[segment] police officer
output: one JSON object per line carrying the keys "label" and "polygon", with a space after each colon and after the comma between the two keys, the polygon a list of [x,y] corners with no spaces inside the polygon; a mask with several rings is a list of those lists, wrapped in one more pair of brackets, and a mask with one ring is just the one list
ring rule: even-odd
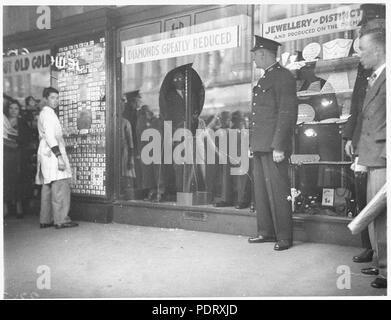
{"label": "police officer", "polygon": [[290,187],[288,173],[288,159],[291,149],[291,142],[293,134],[293,130],[297,120],[297,111],[298,105],[296,93],[296,81],[291,73],[276,62],[277,50],[281,43],[255,35],[256,44],[252,50],[256,67],[264,70],[264,74],[253,89],[252,110],[250,124],[250,147],[254,157],[254,181],[255,203],[257,215],[257,224],[258,236],[249,239],[249,243],[276,242],[274,247],[277,251],[288,249],[292,244],[292,217],[291,204],[288,199],[290,192]]}

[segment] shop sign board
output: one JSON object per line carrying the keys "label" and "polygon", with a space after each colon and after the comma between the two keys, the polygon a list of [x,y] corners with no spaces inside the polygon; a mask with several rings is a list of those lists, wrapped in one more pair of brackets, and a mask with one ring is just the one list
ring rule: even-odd
{"label": "shop sign board", "polygon": [[238,25],[230,27],[217,29],[215,30],[191,34],[137,45],[130,46],[126,46],[124,50],[125,64],[132,64],[158,60],[182,56],[197,54],[207,52],[232,48],[239,46],[239,33],[240,27]]}
{"label": "shop sign board", "polygon": [[263,33],[263,37],[271,39],[279,42],[283,42],[307,38],[333,33],[356,29],[358,24],[361,20],[362,16],[362,12],[359,7],[359,5],[352,5],[350,6],[342,6],[337,8],[289,18],[270,22],[264,23],[262,27]]}
{"label": "shop sign board", "polygon": [[52,59],[51,61],[50,50],[46,50],[42,51],[39,51],[28,54],[8,57],[3,57],[3,74],[6,76],[12,76],[18,74],[25,74],[37,72],[48,71],[51,65]]}

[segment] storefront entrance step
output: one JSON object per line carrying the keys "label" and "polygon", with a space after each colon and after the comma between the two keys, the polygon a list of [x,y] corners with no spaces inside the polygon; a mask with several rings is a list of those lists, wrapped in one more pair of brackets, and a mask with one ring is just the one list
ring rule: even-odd
{"label": "storefront entrance step", "polygon": [[[257,234],[256,225],[256,217],[255,213],[251,213],[248,208],[239,210],[232,207],[216,208],[211,205],[199,206],[180,206],[175,203],[157,203],[142,201],[115,201],[113,208],[113,222],[135,225],[159,227],[164,228],[173,228],[229,234],[249,236],[253,236]],[[293,214],[294,228],[294,240],[301,241],[336,244],[360,247],[360,236],[352,236],[347,226],[351,219],[342,217],[305,215],[306,214]]]}

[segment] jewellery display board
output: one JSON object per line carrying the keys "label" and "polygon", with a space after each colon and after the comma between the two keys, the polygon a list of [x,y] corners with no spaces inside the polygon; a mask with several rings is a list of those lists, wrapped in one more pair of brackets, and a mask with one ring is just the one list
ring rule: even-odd
{"label": "jewellery display board", "polygon": [[106,84],[105,53],[106,47],[105,38],[102,37],[61,47],[56,54],[57,82],[57,87],[59,91],[59,105],[58,114],[63,130],[64,138],[71,164],[72,171],[72,180],[71,185],[72,193],[76,195],[106,197],[106,183],[105,179],[106,167],[105,131],[106,123]]}

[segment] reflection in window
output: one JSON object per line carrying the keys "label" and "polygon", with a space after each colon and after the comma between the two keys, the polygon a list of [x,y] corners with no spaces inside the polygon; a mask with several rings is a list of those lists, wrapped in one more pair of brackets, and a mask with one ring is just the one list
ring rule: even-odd
{"label": "reflection in window", "polygon": [[[176,37],[236,26],[240,27],[238,47],[139,63],[129,64],[122,63],[122,93],[139,91],[139,102],[135,113],[128,119],[131,126],[135,123],[137,145],[134,158],[135,166],[134,193],[124,192],[125,184],[121,185],[121,194],[126,199],[144,199],[150,201],[178,201],[178,193],[184,192],[193,193],[193,204],[223,203],[234,205],[240,202],[242,207],[248,206],[251,199],[247,196],[250,184],[248,171],[233,182],[230,172],[232,165],[229,159],[229,155],[225,153],[226,164],[209,164],[203,163],[185,166],[168,164],[148,164],[141,160],[142,149],[152,140],[142,141],[142,134],[148,129],[156,129],[156,132],[162,132],[163,121],[184,117],[183,109],[173,110],[174,100],[183,100],[185,94],[174,90],[166,104],[171,111],[169,116],[162,111],[162,88],[167,75],[180,66],[190,64],[201,80],[203,91],[203,105],[202,112],[197,114],[198,123],[190,128],[194,135],[196,128],[205,132],[215,132],[219,129],[233,128],[239,131],[244,128],[250,111],[252,66],[250,50],[252,43],[250,17],[242,15],[212,21],[182,29],[175,30]],[[173,31],[160,33],[121,42],[122,52],[128,47],[173,37]],[[196,82],[192,81],[188,95],[199,100],[200,96],[196,91]],[[208,136],[216,148],[217,161],[223,147],[219,145],[219,139],[214,140]],[[194,136],[193,146],[194,150],[205,147],[197,142]],[[163,152],[174,153],[174,150],[161,150]],[[174,147],[180,143],[176,142]]]}

